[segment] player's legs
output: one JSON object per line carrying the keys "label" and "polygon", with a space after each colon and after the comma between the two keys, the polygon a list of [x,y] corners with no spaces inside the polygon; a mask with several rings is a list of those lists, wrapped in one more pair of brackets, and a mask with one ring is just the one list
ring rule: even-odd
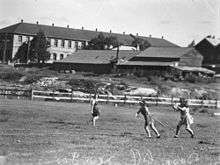
{"label": "player's legs", "polygon": [[181,127],[183,123],[183,122],[184,121],[180,120],[176,128],[176,132],[174,137],[177,138],[178,138],[178,135]]}
{"label": "player's legs", "polygon": [[100,117],[98,116],[94,116],[93,119],[93,126],[95,126],[96,122],[96,120]]}
{"label": "player's legs", "polygon": [[160,137],[160,135],[155,126],[154,125],[153,121],[150,125],[151,129],[154,131],[158,138]]}
{"label": "player's legs", "polygon": [[190,134],[192,139],[193,137],[194,139],[194,133],[192,129],[191,130],[189,122],[186,122],[186,129]]}
{"label": "player's legs", "polygon": [[145,125],[144,128],[149,138],[150,136],[151,138],[151,132],[150,134],[149,126],[147,125]]}

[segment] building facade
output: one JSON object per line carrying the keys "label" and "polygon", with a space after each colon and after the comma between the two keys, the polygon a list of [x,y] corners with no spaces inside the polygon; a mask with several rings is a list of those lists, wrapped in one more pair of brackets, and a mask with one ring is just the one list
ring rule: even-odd
{"label": "building facade", "polygon": [[[96,29],[96,31],[86,30],[82,27],[82,29],[77,29],[69,28],[69,26],[65,27],[58,27],[53,24],[51,26],[39,24],[38,21],[36,24],[28,23],[24,23],[22,19],[22,22],[0,29],[0,61],[11,61],[15,55],[22,43],[32,40],[35,35],[41,30],[44,32],[49,41],[50,45],[49,51],[51,55],[49,62],[61,60],[69,55],[71,55],[79,49],[88,44],[91,39],[97,37],[100,32]],[[122,45],[131,46],[134,39],[130,34],[121,33],[123,34],[116,33],[112,33],[110,29],[110,32],[101,32],[107,37],[112,36],[117,38]],[[140,36],[136,35],[136,36],[147,40],[150,45],[154,47],[160,46],[169,47],[176,47],[178,46],[162,38],[157,38]]]}

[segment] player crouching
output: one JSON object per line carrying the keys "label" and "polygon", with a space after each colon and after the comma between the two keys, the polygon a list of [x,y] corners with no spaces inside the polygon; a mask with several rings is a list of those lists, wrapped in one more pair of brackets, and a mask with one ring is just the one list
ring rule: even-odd
{"label": "player crouching", "polygon": [[141,106],[139,110],[136,114],[136,116],[137,118],[140,112],[143,116],[145,120],[144,128],[146,132],[148,135],[148,137],[151,137],[151,133],[150,132],[149,127],[154,131],[157,136],[157,138],[160,138],[160,135],[154,125],[154,121],[149,113],[149,110],[144,100],[143,99],[140,103],[140,107]]}
{"label": "player crouching", "polygon": [[179,105],[177,104],[173,106],[174,110],[179,111],[180,111],[180,120],[176,128],[176,132],[174,137],[177,138],[178,138],[179,131],[182,125],[186,125],[186,129],[190,134],[192,139],[193,137],[194,139],[194,134],[192,129],[190,127],[192,123],[193,125],[193,118],[190,114],[189,112],[189,108],[187,102],[188,101],[183,98],[180,98],[180,103]]}

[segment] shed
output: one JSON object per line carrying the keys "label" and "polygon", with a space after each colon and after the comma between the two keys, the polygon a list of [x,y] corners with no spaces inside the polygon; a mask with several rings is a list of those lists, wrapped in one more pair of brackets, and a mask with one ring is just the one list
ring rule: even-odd
{"label": "shed", "polygon": [[[56,62],[55,61],[53,65],[56,70],[72,70],[86,72],[91,72],[100,74],[111,73],[117,61],[117,51],[113,50],[79,50],[66,58],[62,60]],[[127,51],[123,50],[125,51],[119,51],[118,58],[119,61],[125,61],[139,53],[138,51]]]}

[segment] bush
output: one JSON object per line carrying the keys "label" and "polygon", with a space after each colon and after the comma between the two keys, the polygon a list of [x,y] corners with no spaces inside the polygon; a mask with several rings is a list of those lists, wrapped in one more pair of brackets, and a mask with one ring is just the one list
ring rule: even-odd
{"label": "bush", "polygon": [[67,84],[71,86],[73,90],[76,90],[89,93],[93,93],[95,92],[97,87],[96,86],[97,82],[93,80],[77,79],[71,79]]}
{"label": "bush", "polygon": [[7,72],[0,72],[0,79],[7,81],[18,81],[23,75],[24,74],[14,71],[11,71]]}

